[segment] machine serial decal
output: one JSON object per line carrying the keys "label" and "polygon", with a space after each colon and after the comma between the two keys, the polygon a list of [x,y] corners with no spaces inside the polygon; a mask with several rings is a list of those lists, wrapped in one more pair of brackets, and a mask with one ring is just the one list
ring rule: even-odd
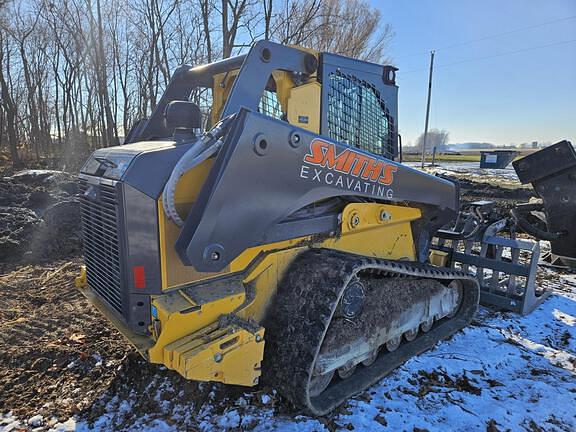
{"label": "machine serial decal", "polygon": [[393,191],[389,186],[393,184],[397,166],[390,164],[366,154],[347,148],[338,153],[335,144],[318,139],[314,139],[310,144],[310,152],[304,157],[300,172],[300,178],[307,179],[357,192],[361,192],[392,199]]}

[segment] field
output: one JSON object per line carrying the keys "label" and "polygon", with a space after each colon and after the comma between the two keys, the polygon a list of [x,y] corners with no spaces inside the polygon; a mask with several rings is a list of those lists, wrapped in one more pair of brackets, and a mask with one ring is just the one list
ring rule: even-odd
{"label": "field", "polygon": [[[480,154],[480,150],[462,150],[457,153],[459,154],[438,152],[435,158],[436,162],[475,162],[479,163],[481,158]],[[411,152],[405,152],[403,155],[403,162],[421,162],[421,153]],[[512,149],[519,152],[517,159],[534,152],[534,149]],[[432,154],[427,154],[426,159],[426,166],[432,163]]]}
{"label": "field", "polygon": [[[459,155],[451,154],[438,154],[436,157],[436,161],[441,162],[441,161],[460,162],[480,162],[480,154],[457,154]],[[421,155],[411,154],[403,154],[403,162],[421,162]],[[432,160],[432,156],[428,155],[426,159],[426,165],[430,164]]]}

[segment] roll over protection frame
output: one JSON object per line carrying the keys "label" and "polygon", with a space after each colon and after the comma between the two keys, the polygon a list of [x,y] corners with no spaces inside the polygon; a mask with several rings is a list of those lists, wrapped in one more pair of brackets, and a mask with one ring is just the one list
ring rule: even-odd
{"label": "roll over protection frame", "polygon": [[[184,65],[178,68],[173,75],[161,99],[144,127],[130,137],[131,142],[171,137],[171,132],[165,122],[165,108],[171,101],[187,101],[195,87],[213,87],[213,76],[236,69],[240,69],[221,114],[220,119],[224,118],[239,111],[241,107],[248,107],[255,110],[266,87],[269,78],[274,70],[279,70],[307,74],[313,74],[319,66],[316,57],[310,53],[297,49],[267,41],[256,42],[247,54],[229,58],[211,64],[195,67]],[[247,87],[244,83],[251,83]]]}

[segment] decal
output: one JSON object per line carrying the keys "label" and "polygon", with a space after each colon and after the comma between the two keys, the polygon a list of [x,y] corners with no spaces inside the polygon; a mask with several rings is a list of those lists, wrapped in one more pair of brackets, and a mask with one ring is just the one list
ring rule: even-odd
{"label": "decal", "polygon": [[314,139],[310,144],[310,152],[304,156],[300,172],[300,178],[306,179],[332,186],[391,199],[394,193],[390,187],[394,182],[394,176],[398,169],[396,165],[388,163],[373,156],[361,153],[351,148],[345,148],[339,152],[335,144],[318,139]]}

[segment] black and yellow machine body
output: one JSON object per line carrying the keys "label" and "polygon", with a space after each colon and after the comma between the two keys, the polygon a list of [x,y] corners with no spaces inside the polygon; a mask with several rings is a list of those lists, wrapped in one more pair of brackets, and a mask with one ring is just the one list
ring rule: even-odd
{"label": "black and yellow machine body", "polygon": [[[427,264],[432,235],[458,214],[458,190],[452,182],[397,164],[397,91],[394,68],[267,42],[257,42],[246,55],[195,68],[184,66],[177,71],[152,115],[129,132],[127,145],[96,150],[80,173],[85,269],[76,283],[94,304],[150,362],[164,365],[190,379],[253,386],[264,376],[290,398],[315,413],[326,412],[409,357],[467,324],[478,301],[478,284],[470,277]],[[380,319],[387,324],[374,334],[363,333],[345,346],[334,346],[340,327],[356,321]],[[396,298],[414,287],[420,296],[399,310],[385,298],[380,309],[370,307],[382,296],[384,282]],[[174,177],[179,163],[202,142],[210,142],[215,152]],[[176,177],[175,186],[166,204],[166,186]],[[167,208],[174,208],[178,217],[171,217]],[[345,380],[356,369],[356,380]]]}

